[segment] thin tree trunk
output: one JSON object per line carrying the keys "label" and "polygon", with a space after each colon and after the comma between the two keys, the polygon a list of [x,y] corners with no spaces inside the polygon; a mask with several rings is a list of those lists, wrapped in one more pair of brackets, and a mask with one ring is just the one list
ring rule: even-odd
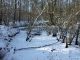
{"label": "thin tree trunk", "polygon": [[0,24],[2,24],[2,16],[3,18],[2,14],[3,16],[2,11],[2,0],[1,1],[1,5],[0,3],[1,7],[0,16]]}
{"label": "thin tree trunk", "polygon": [[75,46],[76,45],[78,45],[78,39],[79,33],[79,29],[75,32],[77,33],[76,38]]}
{"label": "thin tree trunk", "polygon": [[14,13],[14,19],[13,23],[15,24],[16,16],[16,4],[17,0],[15,0],[15,4]]}
{"label": "thin tree trunk", "polygon": [[31,36],[31,32],[34,26],[34,25],[38,19],[43,13],[47,5],[48,4],[46,4],[40,14],[36,17],[34,22],[32,23],[34,24],[30,24],[30,28],[28,33],[27,36],[26,41],[28,41]]}
{"label": "thin tree trunk", "polygon": [[21,0],[20,0],[19,5],[19,22],[21,21],[21,17],[20,19],[21,15]]}

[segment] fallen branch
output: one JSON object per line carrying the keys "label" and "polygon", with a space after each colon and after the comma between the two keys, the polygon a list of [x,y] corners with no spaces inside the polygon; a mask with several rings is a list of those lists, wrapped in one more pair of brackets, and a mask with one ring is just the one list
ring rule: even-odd
{"label": "fallen branch", "polygon": [[15,49],[15,51],[25,50],[30,49],[42,48],[45,47],[50,46],[54,44],[58,43],[58,40],[57,42],[50,44],[42,46],[32,47],[25,48]]}

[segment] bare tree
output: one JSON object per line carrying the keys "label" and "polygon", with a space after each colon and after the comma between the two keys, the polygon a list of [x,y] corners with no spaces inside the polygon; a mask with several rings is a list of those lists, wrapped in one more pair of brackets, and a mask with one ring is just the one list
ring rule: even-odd
{"label": "bare tree", "polygon": [[21,0],[17,3],[19,3],[19,23],[21,20]]}
{"label": "bare tree", "polygon": [[2,19],[3,15],[2,10],[2,0],[0,0],[0,24],[2,24]]}
{"label": "bare tree", "polygon": [[15,3],[14,10],[14,18],[13,22],[15,25],[16,18],[16,14],[17,4],[17,0],[15,0],[14,3]]}

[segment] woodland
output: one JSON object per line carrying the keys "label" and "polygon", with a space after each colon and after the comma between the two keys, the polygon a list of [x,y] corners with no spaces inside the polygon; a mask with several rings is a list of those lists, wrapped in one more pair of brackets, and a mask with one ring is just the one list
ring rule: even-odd
{"label": "woodland", "polygon": [[[6,60],[4,57],[4,56],[6,53],[3,54],[3,53],[1,53],[1,49],[2,51],[4,50],[5,51],[5,50],[7,51],[10,52],[11,50],[14,50],[14,52],[13,53],[15,53],[15,51],[18,51],[18,50],[26,50],[32,48],[35,49],[35,48],[43,48],[44,47],[53,45],[53,42],[51,41],[50,42],[52,42],[52,43],[49,43],[47,42],[48,44],[46,44],[46,42],[48,38],[47,37],[52,38],[53,41],[56,40],[59,43],[60,41],[61,45],[63,45],[64,44],[64,47],[66,49],[70,48],[70,46],[79,46],[77,48],[80,49],[80,0],[0,0],[0,35],[1,36],[0,39],[1,41],[0,41],[1,43],[0,43],[0,60]],[[26,32],[22,36],[26,36],[24,37],[25,39],[23,39],[23,37],[18,40],[21,42],[21,40],[24,40],[25,42],[23,45],[25,44],[28,43],[28,42],[38,47],[33,47],[33,46],[31,46],[26,48],[26,47],[19,47],[19,48],[17,48],[17,44],[15,42],[13,42],[14,39],[14,41],[17,40],[17,38],[19,38],[21,35],[20,33],[23,31]],[[39,39],[39,38],[42,38],[41,41],[39,41],[37,40],[38,42],[35,41],[36,39],[34,37],[35,37]],[[51,58],[52,58],[52,60],[56,60],[56,59],[53,59],[52,57],[47,60],[51,60]],[[4,43],[4,44],[2,42],[3,40],[5,41],[6,40],[7,42]],[[53,52],[55,49],[51,49],[51,52]],[[13,59],[11,58],[11,60],[18,60],[13,58]],[[38,59],[37,57],[35,60],[40,60],[40,58]],[[41,46],[39,44],[42,43],[43,44],[43,46],[42,45]],[[8,32],[8,34],[5,33],[5,31]],[[35,44],[31,42],[35,41]],[[46,41],[44,41],[43,39],[46,39]],[[39,43],[39,44],[35,45],[36,43]],[[44,36],[44,38],[40,36]],[[12,44],[15,43],[13,46]],[[19,37],[16,36],[19,35]],[[45,36],[48,36],[45,38]],[[14,38],[14,37],[17,37],[17,38]],[[10,60],[10,59],[7,59],[7,60]],[[42,60],[45,60],[45,59],[42,59]],[[45,43],[44,45],[43,42]],[[51,39],[49,39],[50,41]],[[42,40],[43,42],[41,42]],[[3,44],[2,46],[1,44]],[[16,47],[15,44],[16,44]],[[39,46],[36,45],[39,45]],[[56,45],[58,45],[56,44]],[[55,47],[57,49],[57,48]],[[3,36],[4,36],[4,37]],[[51,36],[51,37],[50,37]],[[34,39],[33,38],[34,38]],[[55,38],[56,38],[56,39]],[[13,42],[13,43],[12,42]],[[39,42],[40,42],[40,43]],[[11,46],[10,45],[11,45]],[[28,45],[27,45],[28,46]],[[59,46],[58,46],[59,47]],[[75,48],[75,47],[74,47]],[[3,49],[3,50],[2,49]],[[80,52],[79,52],[80,53]],[[76,54],[76,53],[75,53]],[[80,54],[79,54],[80,55]],[[7,55],[6,55],[7,56]],[[8,57],[7,57],[8,58]],[[79,57],[80,58],[80,57]],[[19,60],[19,59],[18,59]],[[29,59],[28,59],[29,60]],[[31,59],[30,60],[31,60]]]}

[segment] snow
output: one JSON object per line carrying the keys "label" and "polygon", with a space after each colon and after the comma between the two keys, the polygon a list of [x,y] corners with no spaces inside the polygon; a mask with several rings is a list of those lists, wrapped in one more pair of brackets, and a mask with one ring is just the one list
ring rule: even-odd
{"label": "snow", "polygon": [[[20,34],[19,32],[16,36],[12,37],[12,38],[11,42],[8,42],[6,41],[1,37],[5,36],[9,37],[7,36],[8,34],[7,33],[11,34],[11,35],[15,33],[17,30],[17,28],[8,29],[10,28],[5,26],[3,27],[2,25],[1,28],[0,32],[2,35],[0,37],[0,47],[5,47],[10,49],[10,52],[7,53],[3,60],[80,60],[80,46],[76,45],[71,45],[67,48],[65,48],[65,43],[58,42],[56,39],[58,38],[56,37],[52,37],[52,35],[47,36],[47,33],[43,31],[40,36],[32,36],[30,43],[29,41],[26,41],[26,37],[27,35],[25,30],[20,30]],[[6,47],[6,44],[9,43],[8,47]],[[9,33],[10,30],[11,33]],[[15,48],[15,52],[14,50]]]}

